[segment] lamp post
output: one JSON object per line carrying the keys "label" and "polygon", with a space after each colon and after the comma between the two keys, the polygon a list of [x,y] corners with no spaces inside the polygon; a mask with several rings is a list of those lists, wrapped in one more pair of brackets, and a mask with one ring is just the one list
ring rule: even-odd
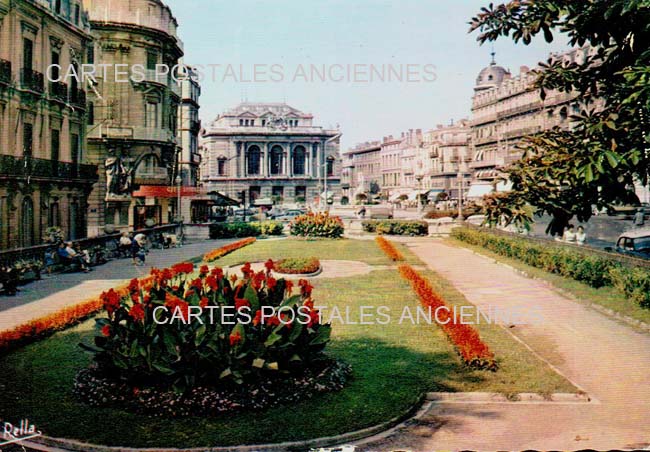
{"label": "lamp post", "polygon": [[177,222],[181,222],[181,188],[182,178],[178,174],[175,180],[175,181],[175,182],[177,186]]}
{"label": "lamp post", "polygon": [[418,183],[417,204],[417,209],[419,213],[423,210],[422,197],[421,192],[422,194],[422,182],[424,175],[420,174],[416,176],[416,179]]}

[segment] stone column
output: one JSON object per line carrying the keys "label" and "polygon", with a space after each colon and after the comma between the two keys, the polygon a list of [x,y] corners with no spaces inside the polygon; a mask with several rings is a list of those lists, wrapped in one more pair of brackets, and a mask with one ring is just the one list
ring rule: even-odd
{"label": "stone column", "polygon": [[263,154],[264,156],[261,163],[261,170],[262,176],[267,177],[270,175],[270,144],[271,143],[267,142],[264,145],[264,149]]}
{"label": "stone column", "polygon": [[244,166],[242,163],[243,160],[245,160],[244,152],[242,152],[242,142],[237,142],[235,143],[236,147],[236,157],[235,162],[236,170],[235,175],[238,179],[239,178],[243,176],[243,170]]}
{"label": "stone column", "polygon": [[293,159],[292,144],[288,142],[287,147],[288,151],[287,152],[287,175],[289,178],[293,177]]}

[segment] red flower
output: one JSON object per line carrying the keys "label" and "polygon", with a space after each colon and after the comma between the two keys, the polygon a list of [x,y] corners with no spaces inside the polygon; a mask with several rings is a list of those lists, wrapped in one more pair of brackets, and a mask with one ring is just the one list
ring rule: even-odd
{"label": "red flower", "polygon": [[236,282],[238,278],[236,274],[234,274],[230,276],[230,279],[232,283],[235,283]]}
{"label": "red flower", "polygon": [[229,338],[230,346],[232,347],[238,345],[242,342],[242,337],[240,333],[238,332],[232,332]]}
{"label": "red flower", "polygon": [[251,264],[247,262],[242,266],[241,271],[245,278],[249,278],[253,273],[253,271],[251,268]]}
{"label": "red flower", "polygon": [[276,287],[277,283],[277,280],[274,278],[270,276],[269,276],[266,281],[266,283],[268,290],[272,290]]}
{"label": "red flower", "polygon": [[301,293],[303,296],[307,296],[307,297],[311,295],[313,287],[308,281],[304,279],[300,279],[298,283],[298,284],[301,289]]}
{"label": "red flower", "polygon": [[223,278],[224,274],[222,268],[218,267],[216,267],[211,270],[211,275],[218,279],[219,280]]}
{"label": "red flower", "polygon": [[200,268],[199,274],[202,276],[204,276],[208,274],[209,272],[209,267],[206,265],[202,265]]}
{"label": "red flower", "polygon": [[200,278],[196,278],[191,282],[191,286],[195,288],[199,291],[203,289],[203,282]]}
{"label": "red flower", "polygon": [[110,316],[114,311],[120,307],[120,296],[115,290],[111,288],[110,290],[101,294],[100,298],[102,301],[104,307],[108,312]]}
{"label": "red flower", "polygon": [[202,297],[200,301],[199,305],[201,308],[205,308],[208,304],[209,301],[207,297]]}
{"label": "red flower", "polygon": [[250,307],[250,302],[246,299],[236,298],[235,301],[235,307],[238,312],[242,307]]}
{"label": "red flower", "polygon": [[309,313],[310,320],[307,324],[307,327],[310,328],[314,325],[319,323],[320,321],[319,311],[312,309]]}
{"label": "red flower", "polygon": [[290,294],[291,296],[294,285],[293,281],[289,280],[286,280],[285,283],[285,290],[289,296]]}
{"label": "red flower", "polygon": [[194,270],[194,266],[195,265],[190,262],[186,262],[184,263],[180,263],[173,266],[172,267],[172,272],[177,275],[180,274],[188,274],[193,272]]}
{"label": "red flower", "polygon": [[145,312],[143,306],[144,305],[137,303],[139,304],[134,304],[129,311],[129,316],[133,319],[137,321],[141,321],[143,320],[145,316]]}
{"label": "red flower", "polygon": [[268,273],[274,270],[274,264],[273,260],[269,259],[264,265]]}
{"label": "red flower", "polygon": [[102,327],[101,332],[103,336],[108,337],[111,335],[111,329],[110,325],[106,325]]}
{"label": "red flower", "polygon": [[143,300],[145,304],[149,304],[151,302],[151,298],[150,294],[145,294]]}
{"label": "red flower", "polygon": [[166,293],[165,304],[170,310],[173,314],[178,310],[181,314],[183,320],[187,321],[189,314],[189,304],[183,300],[170,293]]}
{"label": "red flower", "polygon": [[254,326],[255,326],[259,325],[261,321],[262,311],[260,310],[258,310],[255,315],[252,322]]}
{"label": "red flower", "polygon": [[128,286],[128,289],[130,293],[133,293],[138,291],[139,289],[139,280],[136,278],[135,278],[131,280]]}
{"label": "red flower", "polygon": [[266,276],[264,272],[260,271],[253,276],[252,285],[256,290],[260,290],[262,286],[262,283],[266,280]]}
{"label": "red flower", "polygon": [[218,289],[218,281],[216,277],[212,275],[209,275],[205,280],[206,283],[209,288],[214,291]]}

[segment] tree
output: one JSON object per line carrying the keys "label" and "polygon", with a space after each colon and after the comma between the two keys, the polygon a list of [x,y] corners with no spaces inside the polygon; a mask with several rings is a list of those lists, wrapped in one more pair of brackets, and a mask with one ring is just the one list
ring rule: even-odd
{"label": "tree", "polygon": [[540,33],[550,43],[558,32],[566,35],[571,46],[590,46],[594,51],[581,63],[552,58],[538,70],[535,85],[543,100],[548,91],[577,92],[582,103],[581,112],[570,118],[574,126],[568,131],[553,129],[528,137],[522,144],[523,158],[505,171],[513,185],[511,192],[492,195],[486,202],[488,221],[493,223],[503,220],[527,226],[532,219],[524,208],[527,203],[534,206],[539,214],[547,213],[554,218],[547,232],[558,231],[576,215],[580,221],[586,221],[592,216],[592,204],[601,209],[619,203],[638,202],[632,186],[636,180],[647,185],[650,159],[650,128],[648,123],[650,103],[650,50],[646,47],[650,39],[650,0],[514,0],[507,3],[484,8],[470,23],[470,32],[479,31],[478,40],[481,44],[504,36],[527,45]]}

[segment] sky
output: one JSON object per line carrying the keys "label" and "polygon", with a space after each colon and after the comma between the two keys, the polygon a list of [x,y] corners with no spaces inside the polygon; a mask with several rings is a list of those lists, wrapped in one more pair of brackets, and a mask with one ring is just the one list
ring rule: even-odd
{"label": "sky", "polygon": [[[454,120],[469,118],[473,88],[478,72],[490,63],[492,44],[480,46],[476,41],[476,33],[468,34],[468,21],[489,2],[478,0],[165,0],[178,20],[180,37],[185,45],[185,64],[204,66],[200,116],[206,126],[222,111],[233,107],[245,100],[251,102],[284,102],[300,110],[314,115],[314,124],[326,127],[341,127],[343,150],[360,142],[378,140],[387,135],[397,135],[409,129],[427,130]],[[517,74],[521,65],[533,66],[547,59],[549,52],[567,50],[566,38],[561,37],[549,45],[539,38],[528,46],[503,38],[493,44],[497,63]],[[376,74],[384,70],[384,81]],[[371,81],[372,66],[376,72]]]}

